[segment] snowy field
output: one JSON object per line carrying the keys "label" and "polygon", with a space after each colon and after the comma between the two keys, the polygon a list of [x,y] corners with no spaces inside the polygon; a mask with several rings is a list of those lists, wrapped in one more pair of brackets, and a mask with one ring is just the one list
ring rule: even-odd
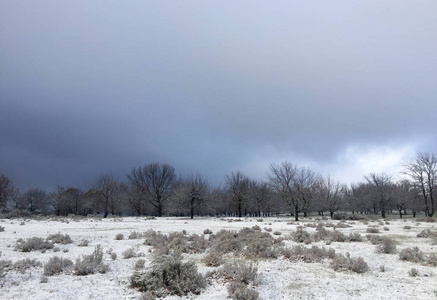
{"label": "snowy field", "polygon": [[[44,220],[20,219],[1,219],[0,224],[4,229],[0,234],[0,260],[16,262],[28,258],[38,260],[42,265],[27,269],[22,273],[14,269],[6,270],[0,278],[0,299],[140,299],[142,293],[129,286],[129,278],[133,273],[137,258],[124,259],[123,252],[130,248],[141,254],[147,270],[153,257],[151,246],[144,245],[144,239],[127,239],[132,232],[144,232],[150,229],[165,234],[186,230],[186,234],[202,234],[206,228],[215,233],[222,229],[238,231],[242,228],[258,225],[264,233],[266,230],[276,238],[284,238],[284,247],[290,247],[299,244],[288,237],[301,226],[310,234],[316,232],[315,224],[322,222],[328,225],[326,230],[332,230],[339,221],[308,219],[296,222],[289,218],[245,218],[236,221],[229,218],[198,218],[193,220],[185,218],[164,218],[149,219],[142,217],[127,217],[123,218],[93,219],[48,218]],[[437,268],[427,263],[404,261],[399,259],[399,252],[405,248],[417,246],[427,256],[437,253],[437,245],[433,245],[432,239],[416,237],[421,231],[429,229],[434,233],[437,229],[437,223],[419,222],[412,218],[402,220],[393,218],[388,222],[379,220],[369,221],[343,221],[349,227],[334,229],[348,235],[352,233],[360,233],[363,238],[362,242],[333,242],[328,245],[325,241],[314,242],[308,245],[300,244],[306,247],[316,245],[335,249],[336,253],[345,254],[349,252],[351,257],[362,257],[369,267],[369,271],[361,274],[350,271],[335,271],[331,266],[331,260],[326,259],[320,263],[307,263],[303,261],[293,261],[280,256],[275,259],[261,259],[257,261],[259,282],[255,288],[261,299],[437,299]],[[56,256],[71,259],[74,263],[79,256],[91,254],[97,245],[101,245],[104,253],[103,260],[109,267],[108,273],[83,276],[68,274],[47,276],[47,282],[41,282],[44,270],[44,264],[52,257]],[[49,235],[57,233],[68,234],[74,242],[65,245],[55,244],[56,250],[22,252],[15,249],[17,240],[38,237],[46,239]],[[396,253],[390,254],[376,253],[377,246],[371,243],[367,237],[369,225],[379,230],[378,235],[392,237],[397,243]],[[226,282],[218,280],[208,280],[208,284],[201,294],[185,296],[184,299],[227,299]],[[204,254],[184,254],[184,260],[194,260],[200,273],[205,274],[215,268],[206,266],[201,260]],[[408,273],[414,267],[418,272],[418,276],[412,276]],[[77,246],[84,239],[89,241],[88,246]],[[121,233],[125,238],[117,241],[116,236]],[[111,253],[117,253],[117,259],[111,259]],[[176,296],[169,296],[165,299],[180,299]]]}

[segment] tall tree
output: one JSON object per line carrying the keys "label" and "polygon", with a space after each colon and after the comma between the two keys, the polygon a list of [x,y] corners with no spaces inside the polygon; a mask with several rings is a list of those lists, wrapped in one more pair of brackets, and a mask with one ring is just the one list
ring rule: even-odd
{"label": "tall tree", "polygon": [[271,186],[276,190],[280,196],[289,206],[294,214],[296,222],[297,221],[299,212],[306,212],[314,196],[314,189],[319,177],[317,173],[308,168],[304,167],[299,168],[289,162],[285,161],[279,165],[271,164],[270,167],[269,178]]}
{"label": "tall tree", "polygon": [[255,212],[255,215],[261,217],[262,213],[266,214],[267,212],[269,197],[270,199],[272,197],[272,193],[270,185],[266,182],[254,180],[250,180],[250,193],[253,204],[253,208]]}
{"label": "tall tree", "polygon": [[32,213],[40,212],[45,211],[48,207],[48,198],[49,200],[47,193],[43,190],[36,188],[34,189],[30,189],[23,194],[22,197],[27,209]]}
{"label": "tall tree", "polygon": [[131,173],[126,175],[130,183],[137,191],[139,193],[156,208],[158,212],[158,216],[162,216],[165,203],[173,194],[174,185],[176,182],[175,168],[168,164],[151,163],[142,167],[132,169]]}
{"label": "tall tree", "polygon": [[238,216],[242,218],[242,210],[247,201],[249,193],[249,185],[250,181],[248,177],[239,171],[235,173],[233,171],[230,175],[226,173],[225,180],[229,192],[232,196],[233,203],[236,204],[237,208]]}
{"label": "tall tree", "polygon": [[404,165],[404,174],[407,174],[412,180],[413,184],[417,186],[421,191],[424,203],[424,207],[423,209],[426,216],[433,217],[435,210],[435,189],[437,181],[437,158],[434,154],[428,153],[418,153],[415,159],[405,164]]}
{"label": "tall tree", "polygon": [[184,184],[186,188],[186,197],[190,211],[190,218],[193,219],[195,210],[197,209],[204,203],[209,191],[209,184],[207,180],[203,178],[198,172],[196,175],[192,175],[187,179],[185,180]]}
{"label": "tall tree", "polygon": [[18,197],[18,189],[14,186],[13,182],[9,178],[2,174],[0,177],[0,210],[5,210],[8,206],[8,202],[12,201]]}
{"label": "tall tree", "polygon": [[112,174],[106,174],[99,177],[93,185],[93,190],[95,191],[96,199],[100,205],[99,206],[103,208],[104,214],[105,219],[110,212],[114,214],[118,207],[118,198],[120,194],[120,186],[118,182],[114,178]]}
{"label": "tall tree", "polygon": [[318,200],[320,206],[329,211],[331,219],[332,219],[335,212],[339,210],[343,202],[345,193],[347,188],[339,182],[332,179],[331,176],[326,176],[328,177],[323,178],[319,181],[318,190]]}
{"label": "tall tree", "polygon": [[372,173],[365,177],[369,185],[373,187],[374,194],[375,200],[376,198],[381,212],[381,217],[384,218],[386,217],[386,210],[389,204],[392,200],[393,183],[391,178],[392,177],[384,173],[376,174]]}

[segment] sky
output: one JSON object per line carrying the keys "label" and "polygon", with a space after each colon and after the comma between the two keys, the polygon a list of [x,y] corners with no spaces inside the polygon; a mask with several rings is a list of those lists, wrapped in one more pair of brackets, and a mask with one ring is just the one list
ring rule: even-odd
{"label": "sky", "polygon": [[368,0],[346,1],[106,1],[6,1],[0,1],[0,172],[9,177],[22,190],[33,188],[51,189],[58,185],[88,188],[101,175],[110,173],[122,181],[133,168],[154,162],[168,163],[174,166],[178,175],[185,176],[198,172],[213,185],[223,184],[225,174],[240,171],[255,179],[266,179],[269,165],[287,161],[300,166],[307,166],[324,175],[330,175],[346,183],[363,181],[366,174],[384,172],[396,177],[402,169],[402,164],[420,152],[436,152],[437,66],[437,1]]}

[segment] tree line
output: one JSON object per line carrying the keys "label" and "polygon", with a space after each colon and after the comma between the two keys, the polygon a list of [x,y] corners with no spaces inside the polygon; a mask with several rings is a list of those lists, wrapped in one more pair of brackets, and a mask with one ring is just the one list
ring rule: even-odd
{"label": "tree line", "polygon": [[0,210],[6,212],[17,209],[26,210],[33,214],[45,213],[61,216],[72,214],[78,215],[101,214],[105,217],[113,215],[191,216],[214,216],[223,215],[240,217],[247,216],[261,217],[282,214],[290,214],[297,220],[301,216],[312,214],[322,215],[327,214],[332,218],[339,212],[347,212],[353,214],[380,214],[383,218],[388,214],[397,213],[401,219],[403,215],[422,213],[426,216],[433,217],[435,210],[435,191],[437,167],[437,157],[432,153],[418,153],[415,158],[403,164],[405,179],[397,180],[385,173],[370,173],[360,182],[346,185],[328,176],[322,176],[314,170],[285,161],[279,164],[270,164],[265,180],[255,180],[239,171],[224,175],[224,186],[214,187],[198,173],[183,177],[176,175],[175,168],[169,164],[156,162],[133,168],[124,181],[118,180],[111,174],[105,174],[96,179],[87,191],[74,187],[58,186],[51,192],[36,188],[21,192],[14,185],[12,180],[3,174],[0,177]]}

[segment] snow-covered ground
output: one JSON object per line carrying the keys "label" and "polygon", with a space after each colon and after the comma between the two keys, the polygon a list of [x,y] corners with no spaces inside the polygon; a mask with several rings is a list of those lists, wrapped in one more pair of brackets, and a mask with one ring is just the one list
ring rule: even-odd
{"label": "snow-covered ground", "polygon": [[[185,230],[189,234],[202,234],[207,227],[215,233],[221,229],[238,230],[244,227],[260,226],[264,232],[265,227],[272,228],[271,234],[278,230],[283,238],[296,231],[297,226],[303,226],[317,222],[327,222],[338,223],[338,221],[306,219],[296,223],[289,218],[265,218],[261,221],[254,218],[246,218],[239,222],[216,218],[197,218],[193,220],[185,218],[165,218],[147,219],[143,217],[127,217],[123,218],[93,219],[48,219],[44,220],[4,219],[0,220],[0,224],[5,230],[0,233],[0,260],[12,260],[12,262],[27,258],[36,258],[44,265],[51,257],[56,256],[70,259],[74,262],[79,256],[93,253],[94,246],[102,245],[105,263],[109,265],[108,273],[84,276],[58,275],[48,277],[48,282],[42,284],[43,266],[29,269],[23,274],[16,271],[9,271],[0,281],[0,299],[139,299],[141,293],[129,286],[129,277],[132,275],[137,258],[124,259],[122,253],[132,247],[143,254],[146,261],[146,269],[152,258],[151,247],[143,244],[144,239],[127,239],[132,231],[143,232],[149,229],[166,233]],[[416,219],[410,218],[404,220],[390,219],[388,225],[373,221],[366,224],[361,221],[346,221],[352,227],[335,229],[345,233],[358,232],[363,236],[363,242],[334,242],[329,245],[320,242],[312,244],[334,248],[338,254],[349,252],[352,258],[361,256],[370,267],[370,271],[363,274],[348,272],[337,272],[332,269],[329,262],[317,263],[293,262],[282,258],[258,261],[258,272],[260,276],[260,283],[256,288],[261,299],[437,299],[437,268],[417,263],[401,261],[398,254],[381,254],[375,252],[376,246],[371,244],[365,236],[369,225],[379,225],[380,235],[393,237],[398,242],[397,249],[399,253],[403,248],[417,246],[428,255],[437,253],[437,245],[432,245],[430,239],[417,237],[418,233],[425,229],[436,231],[437,223],[417,223]],[[45,237],[55,233],[69,234],[74,243],[63,245],[55,245],[61,249],[56,253],[51,250],[45,251],[19,252],[14,249],[18,238]],[[224,283],[211,282],[200,295],[190,295],[185,299],[227,299],[227,291]],[[203,255],[184,255],[184,258],[195,260],[200,272],[204,274],[214,268],[205,266],[200,260]],[[420,274],[416,277],[411,277],[407,272],[415,267]],[[91,241],[87,247],[77,246],[84,239]],[[285,240],[286,247],[296,245],[292,240]],[[117,260],[111,260],[110,251],[117,253]],[[119,232],[125,236],[123,240],[114,239]],[[315,232],[314,228],[306,227],[307,232]],[[165,299],[180,299],[172,296]],[[380,270],[381,265],[385,268],[384,272]],[[382,228],[388,227],[388,231]]]}

